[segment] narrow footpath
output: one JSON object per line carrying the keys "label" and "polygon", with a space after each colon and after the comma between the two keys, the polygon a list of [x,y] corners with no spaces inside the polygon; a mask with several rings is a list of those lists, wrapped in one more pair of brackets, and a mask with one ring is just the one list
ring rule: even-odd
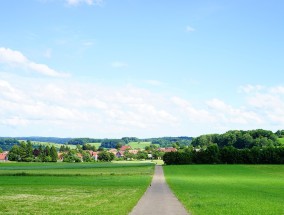
{"label": "narrow footpath", "polygon": [[129,215],[188,215],[188,214],[183,206],[173,194],[166,183],[162,166],[156,166],[154,176],[150,186]]}

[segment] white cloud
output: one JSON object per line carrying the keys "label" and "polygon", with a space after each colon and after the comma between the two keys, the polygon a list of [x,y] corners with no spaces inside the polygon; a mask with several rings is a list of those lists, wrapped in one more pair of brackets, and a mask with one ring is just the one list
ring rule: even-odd
{"label": "white cloud", "polygon": [[[156,131],[162,128],[167,129],[175,125],[177,119],[169,109],[165,105],[165,99],[162,95],[157,95],[147,90],[138,88],[131,86],[113,87],[102,85],[98,85],[83,83],[73,80],[66,82],[60,80],[30,79],[14,76],[9,79],[0,81],[0,129],[4,126],[11,126],[15,128],[19,131],[28,128],[34,132],[41,127],[41,132],[46,131],[47,127],[56,129],[55,133],[48,135],[71,136],[83,136],[85,133],[87,136],[108,137],[114,137],[116,133],[118,137],[129,135],[147,135],[147,133]],[[38,135],[38,133],[28,133],[31,135]],[[17,120],[20,122],[17,127]]]}
{"label": "white cloud", "polygon": [[31,61],[20,52],[6,48],[1,47],[0,50],[0,63],[6,64],[13,67],[19,67],[30,70],[43,75],[53,77],[67,77],[70,75],[68,74],[56,71],[48,67],[47,65],[43,64],[39,64]]}
{"label": "white cloud", "polygon": [[188,32],[192,32],[196,31],[196,29],[190,26],[186,26],[186,31]]}
{"label": "white cloud", "polygon": [[124,68],[128,67],[128,64],[124,62],[120,61],[115,61],[113,62],[112,62],[111,66],[114,68]]}
{"label": "white cloud", "polygon": [[161,136],[198,135],[206,133],[224,132],[230,129],[253,129],[257,128],[280,129],[284,128],[284,95],[271,93],[276,89],[282,89],[279,87],[264,88],[265,92],[250,93],[244,94],[247,98],[246,103],[236,106],[217,98],[206,101],[194,101],[176,96],[170,96],[130,85],[113,87],[105,83],[98,84],[81,82],[71,78],[67,81],[60,79],[46,79],[42,77],[22,77],[0,73],[0,127],[2,134],[8,136],[12,134],[17,135],[79,136],[100,137],[114,137],[131,136],[146,137]]}
{"label": "white cloud", "polygon": [[1,63],[18,64],[25,64],[29,61],[28,60],[21,52],[12,50],[10,49],[1,47],[0,50],[0,61]]}
{"label": "white cloud", "polygon": [[47,58],[51,58],[52,54],[52,49],[48,48],[48,50],[47,48],[43,54],[43,56]]}
{"label": "white cloud", "polygon": [[160,81],[156,80],[146,80],[145,83],[146,83],[153,86],[160,86],[164,84]]}
{"label": "white cloud", "polygon": [[276,86],[278,87],[274,87],[270,89],[270,92],[273,94],[284,94],[284,86]]}
{"label": "white cloud", "polygon": [[249,88],[254,90],[250,90],[246,92],[247,94],[247,99],[246,97],[247,102],[247,106],[249,107],[256,112],[260,116],[263,118],[264,124],[271,128],[271,127],[275,127],[275,129],[282,129],[284,126],[284,86],[267,87],[261,86],[261,87],[257,85],[255,86],[251,85]]}
{"label": "white cloud", "polygon": [[171,98],[172,103],[178,106],[182,112],[186,116],[193,122],[213,122],[215,119],[213,115],[212,115],[206,110],[195,107],[188,101],[182,98],[178,97],[175,97]]}
{"label": "white cloud", "polygon": [[245,86],[240,86],[239,88],[239,92],[243,92],[248,94],[251,93],[260,91],[264,89],[265,89],[265,87],[261,85],[243,85]]}
{"label": "white cloud", "polygon": [[84,43],[83,41],[83,45],[87,47],[90,47],[94,45],[94,42],[89,41],[85,41]]}
{"label": "white cloud", "polygon": [[88,5],[101,5],[103,4],[103,0],[66,0],[66,3],[69,5],[74,6],[84,3]]}
{"label": "white cloud", "polygon": [[43,64],[39,64],[32,62],[30,62],[26,65],[28,65],[28,68],[40,74],[52,77],[68,77],[69,75],[65,73],[61,73],[54,70],[48,67],[47,65]]}
{"label": "white cloud", "polygon": [[208,100],[207,104],[210,108],[212,113],[213,114],[217,117],[219,121],[227,122],[232,123],[246,124],[255,123],[261,123],[263,122],[260,116],[259,115],[252,111],[247,110],[244,108],[235,108],[230,105],[226,104],[225,102],[218,99],[213,99],[209,101]]}

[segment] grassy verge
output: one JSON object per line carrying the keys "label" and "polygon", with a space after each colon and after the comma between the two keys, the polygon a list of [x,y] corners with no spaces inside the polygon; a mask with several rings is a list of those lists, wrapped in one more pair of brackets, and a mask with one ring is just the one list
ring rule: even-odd
{"label": "grassy verge", "polygon": [[113,163],[120,164],[134,164],[136,163],[141,164],[145,163],[143,164],[147,164],[151,163],[149,164],[159,165],[163,165],[164,163],[164,161],[162,160],[135,160],[133,161],[112,161]]}
{"label": "grassy verge", "polygon": [[284,145],[284,138],[280,138],[278,139],[281,144]]}
{"label": "grassy verge", "polygon": [[208,214],[212,215],[216,214],[228,214],[232,215],[236,214],[260,214],[267,215],[284,214],[284,165],[186,165],[184,166],[165,166],[164,169],[167,181],[176,195],[190,212],[197,215]]}
{"label": "grassy verge", "polygon": [[68,164],[61,163],[49,164],[39,164],[11,163],[9,164],[0,164],[0,202],[1,214],[128,214],[138,201],[145,191],[151,180],[153,172],[153,165],[145,164]]}
{"label": "grassy verge", "polygon": [[[32,145],[38,147],[41,145],[44,146],[49,146],[49,147],[53,146],[57,149],[61,149],[60,148],[62,145],[67,146],[72,149],[75,149],[76,147],[76,145],[62,144],[55,143],[49,142],[45,142],[31,141]],[[27,142],[24,140],[20,140],[20,142],[22,141]]]}
{"label": "grassy verge", "polygon": [[151,142],[129,142],[128,145],[131,146],[132,149],[136,149],[140,148],[141,149],[145,149],[146,146],[150,146]]}

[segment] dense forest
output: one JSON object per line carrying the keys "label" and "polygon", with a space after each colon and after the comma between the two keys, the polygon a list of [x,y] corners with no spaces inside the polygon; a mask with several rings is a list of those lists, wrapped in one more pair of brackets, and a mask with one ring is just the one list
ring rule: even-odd
{"label": "dense forest", "polygon": [[177,164],[284,164],[284,147],[268,147],[262,148],[258,147],[254,147],[250,149],[237,149],[232,146],[227,146],[220,148],[215,144],[209,146],[205,149],[197,150],[199,151],[189,149],[182,151],[165,153],[163,157],[164,162],[168,165]]}
{"label": "dense forest", "polygon": [[3,151],[7,151],[11,149],[13,145],[15,145],[19,144],[19,141],[17,139],[13,138],[0,138],[0,147]]}
{"label": "dense forest", "polygon": [[275,134],[271,131],[260,129],[256,129],[258,130],[241,131],[243,130],[235,130],[229,131],[223,134],[214,134],[202,135],[198,137],[193,139],[192,144],[193,147],[197,147],[204,148],[212,144],[217,144],[218,146],[219,147],[232,146],[238,149],[257,147],[265,147],[272,146],[270,147],[279,146],[279,143],[280,145],[278,138],[282,136],[282,132],[278,130]]}
{"label": "dense forest", "polygon": [[169,165],[172,164],[284,164],[284,147],[279,140],[279,138],[283,138],[284,130],[280,130],[274,133],[270,131],[261,129],[256,130],[242,131],[236,130],[227,132],[223,134],[214,134],[202,135],[193,139],[191,146],[177,152],[166,153],[163,158],[164,162]]}
{"label": "dense forest", "polygon": [[48,142],[52,143],[65,144],[73,138],[66,138],[50,137],[15,137],[15,139],[20,140],[30,141],[39,142]]}
{"label": "dense forest", "polygon": [[18,144],[17,145],[13,145],[9,153],[9,160],[11,161],[26,162],[33,162],[31,161],[40,162],[57,162],[57,160],[58,156],[57,151],[54,146],[49,147],[49,146],[40,146],[36,148],[33,148],[31,141],[28,140],[27,142],[22,141]]}
{"label": "dense forest", "polygon": [[219,148],[227,146],[231,146],[235,148],[240,149],[258,147],[272,147],[279,146],[280,143],[278,139],[284,136],[284,130],[279,130],[274,133],[271,131],[260,129],[255,130],[244,131],[240,130],[235,130],[229,131],[223,134],[210,134],[202,135],[198,137],[194,138],[190,137],[171,137],[149,138],[141,139],[134,137],[124,137],[120,139],[110,139],[88,138],[68,138],[46,137],[18,137],[12,138],[4,137],[0,137],[0,147],[5,151],[11,149],[13,145],[19,145],[19,141],[22,140],[40,142],[48,142],[61,144],[82,145],[89,143],[101,143],[101,148],[117,148],[123,145],[129,144],[131,142],[150,142],[153,144],[157,144],[161,147],[168,147],[183,148],[188,146],[192,146],[195,148],[205,149],[212,144],[217,144]]}

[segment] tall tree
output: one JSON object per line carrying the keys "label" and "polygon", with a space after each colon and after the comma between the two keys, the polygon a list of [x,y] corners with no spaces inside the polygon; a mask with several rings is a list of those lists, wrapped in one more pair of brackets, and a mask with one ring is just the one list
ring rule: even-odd
{"label": "tall tree", "polygon": [[51,161],[53,162],[57,162],[58,156],[58,154],[56,149],[53,145],[50,149],[50,153]]}

